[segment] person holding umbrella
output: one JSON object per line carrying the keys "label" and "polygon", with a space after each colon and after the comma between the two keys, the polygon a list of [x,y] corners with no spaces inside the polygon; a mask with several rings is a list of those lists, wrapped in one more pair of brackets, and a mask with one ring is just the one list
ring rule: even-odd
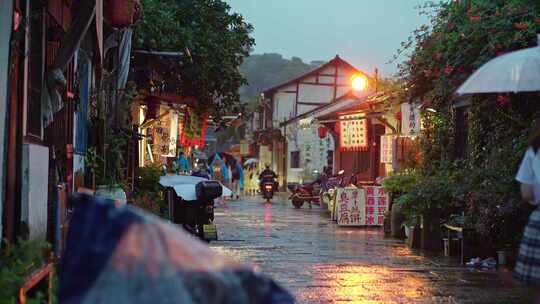
{"label": "person holding umbrella", "polygon": [[[501,93],[540,92],[540,35],[538,35],[538,46],[513,52],[495,58],[485,64],[472,74],[458,90],[457,94]],[[530,216],[522,238],[514,275],[516,279],[531,286],[540,287],[540,239],[540,209],[537,208]],[[524,156],[515,179],[520,183],[522,199],[536,206],[540,206],[540,120],[537,120],[535,129],[529,142],[529,146]],[[538,293],[535,303],[540,303],[540,293]]]}

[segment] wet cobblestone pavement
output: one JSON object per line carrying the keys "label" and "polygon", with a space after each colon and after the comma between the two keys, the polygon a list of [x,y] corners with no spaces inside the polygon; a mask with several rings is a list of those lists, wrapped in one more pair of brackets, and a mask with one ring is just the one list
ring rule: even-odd
{"label": "wet cobblestone pavement", "polygon": [[212,243],[211,247],[217,252],[257,266],[261,271],[270,275],[295,295],[298,303],[523,303],[531,303],[533,291],[513,283],[509,272],[472,270],[459,267],[455,261],[436,257],[426,257],[412,251],[400,241],[384,238],[382,229],[350,228],[339,228],[323,214],[318,206],[296,210],[283,201],[269,205],[254,197],[245,201],[229,202],[227,206],[216,209],[216,222],[218,226],[220,241]]}

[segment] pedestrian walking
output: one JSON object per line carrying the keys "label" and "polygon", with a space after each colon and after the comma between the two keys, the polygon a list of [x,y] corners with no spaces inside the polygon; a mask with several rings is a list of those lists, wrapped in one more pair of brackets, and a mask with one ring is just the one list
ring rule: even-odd
{"label": "pedestrian walking", "polygon": [[257,195],[259,188],[259,178],[258,180],[259,174],[257,166],[258,165],[253,165],[252,167],[251,178],[251,182],[250,180],[252,193],[254,195]]}
{"label": "pedestrian walking", "polygon": [[238,161],[234,164],[237,177],[238,177],[236,186],[235,191],[236,191],[237,199],[239,199],[241,193],[243,193],[244,189],[244,174],[243,169],[241,165],[240,161]]}
{"label": "pedestrian walking", "polygon": [[[522,238],[518,257],[514,275],[517,279],[529,285],[540,287],[540,209],[537,208],[530,216],[529,221],[526,227]],[[540,205],[540,120],[537,120],[536,127],[515,179],[521,183],[521,194],[523,199],[535,206]],[[536,303],[540,303],[540,292],[536,299]]]}

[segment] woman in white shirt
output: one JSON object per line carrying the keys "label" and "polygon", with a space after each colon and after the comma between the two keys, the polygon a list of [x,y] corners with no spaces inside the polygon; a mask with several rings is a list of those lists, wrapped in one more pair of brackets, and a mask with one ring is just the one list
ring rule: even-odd
{"label": "woman in white shirt", "polygon": [[[531,215],[528,223],[525,229],[521,243],[519,254],[514,274],[517,279],[529,285],[540,286],[540,209],[536,209]],[[521,164],[516,178],[521,184],[521,194],[523,199],[536,206],[540,205],[540,119],[537,124],[535,133],[530,142],[530,146],[526,152]],[[536,302],[540,304],[540,296]]]}

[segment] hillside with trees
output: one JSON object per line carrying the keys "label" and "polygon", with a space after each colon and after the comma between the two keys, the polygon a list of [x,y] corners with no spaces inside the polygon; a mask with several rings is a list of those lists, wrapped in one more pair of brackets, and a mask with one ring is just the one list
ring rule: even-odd
{"label": "hillside with trees", "polygon": [[248,103],[254,100],[262,91],[280,83],[287,81],[318,67],[325,63],[322,61],[313,61],[310,63],[305,63],[301,58],[295,57],[288,59],[277,53],[268,53],[264,54],[256,54],[246,58],[240,69],[241,74],[247,79],[248,84],[244,86],[240,89],[241,98],[243,103]]}

